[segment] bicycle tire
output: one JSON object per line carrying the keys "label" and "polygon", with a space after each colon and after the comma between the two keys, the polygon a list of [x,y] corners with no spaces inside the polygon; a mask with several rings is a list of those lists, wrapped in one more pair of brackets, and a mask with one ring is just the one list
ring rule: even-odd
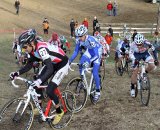
{"label": "bicycle tire", "polygon": [[85,84],[80,77],[76,77],[72,79],[71,79],[68,83],[66,87],[66,89],[71,91],[71,93],[72,91],[76,100],[76,104],[74,112],[77,113],[81,111],[85,105],[87,101],[87,97],[88,95],[87,90],[85,86]]}
{"label": "bicycle tire", "polygon": [[119,67],[118,63],[119,62],[115,63],[115,68],[117,75],[122,76],[123,75],[123,71],[124,71],[122,66],[122,62],[121,61],[121,66]]}
{"label": "bicycle tire", "polygon": [[[60,107],[64,112],[64,114],[62,118],[58,124],[54,125],[53,125],[51,121],[50,124],[51,128],[56,129],[61,129],[67,126],[71,120],[74,112],[75,102],[74,94],[70,91],[68,90],[64,90],[62,93],[62,98],[59,98],[59,101]],[[56,108],[52,108],[55,106],[52,105],[50,112],[49,116],[50,115],[55,114],[55,109]],[[54,112],[52,112],[53,110]]]}
{"label": "bicycle tire", "polygon": [[141,78],[140,86],[141,84],[140,90],[141,102],[143,106],[148,106],[150,97],[150,81],[148,76],[147,75],[147,74],[142,77],[144,78]]}
{"label": "bicycle tire", "polygon": [[106,72],[105,65],[105,60],[103,59],[101,63],[99,74],[100,74],[101,82],[101,86],[103,86],[103,82],[105,78],[105,70]]}
{"label": "bicycle tire", "polygon": [[93,79],[92,84],[90,92],[90,97],[91,103],[95,105],[97,102],[94,101],[95,91],[96,93],[96,88],[95,81]]}
{"label": "bicycle tire", "polygon": [[131,62],[129,62],[127,61],[125,66],[128,76],[131,77],[132,73],[131,69],[129,67],[131,66]]}
{"label": "bicycle tire", "polygon": [[[21,115],[22,110],[23,110],[26,99],[24,98],[15,98],[6,103],[2,109],[1,108],[0,115],[0,128],[1,130],[3,129],[7,129],[9,126],[9,129],[18,130],[30,130],[31,127],[33,122],[34,117],[33,110],[33,106],[31,102],[29,102],[29,103],[25,110],[23,114]],[[18,105],[20,106],[17,112],[16,111]],[[26,115],[29,115],[29,118],[27,118],[28,116]],[[21,102],[21,105],[18,104]],[[28,121],[27,122],[27,123],[24,122]],[[24,124],[24,128],[23,126]]]}

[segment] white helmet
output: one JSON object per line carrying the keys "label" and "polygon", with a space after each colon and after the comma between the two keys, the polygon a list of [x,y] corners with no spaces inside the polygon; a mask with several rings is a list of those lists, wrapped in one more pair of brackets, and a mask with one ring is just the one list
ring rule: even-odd
{"label": "white helmet", "polygon": [[124,38],[129,41],[131,40],[131,36],[129,35],[125,35],[125,37]]}
{"label": "white helmet", "polygon": [[145,40],[143,35],[139,33],[135,36],[134,41],[137,45],[143,44],[144,40]]}
{"label": "white helmet", "polygon": [[80,26],[76,28],[75,33],[76,36],[78,37],[85,36],[83,35],[87,34],[88,30],[84,25],[80,25]]}

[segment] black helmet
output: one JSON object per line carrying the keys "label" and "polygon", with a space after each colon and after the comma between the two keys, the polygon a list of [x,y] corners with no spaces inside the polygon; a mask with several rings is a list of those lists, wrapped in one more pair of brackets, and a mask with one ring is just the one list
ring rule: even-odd
{"label": "black helmet", "polygon": [[19,44],[22,48],[25,44],[30,44],[31,42],[35,40],[36,36],[36,32],[35,29],[30,29],[22,33],[19,37],[18,42],[19,40]]}

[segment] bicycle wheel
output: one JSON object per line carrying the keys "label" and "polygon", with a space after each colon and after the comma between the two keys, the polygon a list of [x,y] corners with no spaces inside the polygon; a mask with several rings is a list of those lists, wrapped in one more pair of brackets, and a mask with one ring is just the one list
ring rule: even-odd
{"label": "bicycle wheel", "polygon": [[[67,90],[66,90],[62,92],[62,97],[59,97],[59,103],[61,108],[64,112],[64,114],[62,118],[58,124],[54,125],[53,126],[52,122],[50,122],[50,126],[54,129],[54,128],[59,129],[63,128],[67,126],[71,120],[73,115],[75,105],[75,101],[74,94],[71,92]],[[50,112],[50,113],[49,115],[53,114],[51,115],[55,114],[55,108],[52,107],[54,107],[53,104],[51,109]]]}
{"label": "bicycle wheel", "polygon": [[123,75],[123,71],[122,62],[120,68],[117,61],[115,64],[115,68],[117,75],[122,76]]}
{"label": "bicycle wheel", "polygon": [[102,60],[99,72],[101,80],[101,86],[103,86],[103,82],[105,78],[105,59],[102,59]]}
{"label": "bicycle wheel", "polygon": [[125,66],[128,76],[131,77],[132,73],[131,68],[130,70],[131,65],[131,61],[127,61]]}
{"label": "bicycle wheel", "polygon": [[148,74],[144,74],[142,79],[141,80],[140,84],[141,86],[140,91],[141,101],[142,105],[147,106],[149,102],[150,96],[150,81],[148,76],[146,75]]}
{"label": "bicycle wheel", "polygon": [[13,129],[11,130],[30,130],[34,117],[33,110],[33,106],[31,102],[29,102],[29,103],[24,111],[24,113],[21,112],[23,111],[26,101],[26,99],[24,98],[16,98],[11,100],[7,103],[5,105],[0,112],[0,129],[3,130],[7,130],[8,127],[9,130]]}
{"label": "bicycle wheel", "polygon": [[76,78],[71,79],[67,85],[66,89],[71,90],[69,91],[73,92],[74,96],[76,100],[76,104],[74,112],[76,113],[82,110],[85,105],[87,100],[87,95],[88,97],[87,92],[87,90],[84,83],[80,77],[76,77]]}
{"label": "bicycle wheel", "polygon": [[93,79],[91,88],[90,93],[90,99],[93,104],[96,104],[96,101],[95,103],[94,98],[96,90],[96,85],[94,80]]}

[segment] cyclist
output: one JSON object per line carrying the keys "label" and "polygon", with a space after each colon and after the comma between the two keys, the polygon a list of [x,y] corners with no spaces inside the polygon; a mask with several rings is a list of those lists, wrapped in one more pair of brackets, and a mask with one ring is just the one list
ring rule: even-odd
{"label": "cyclist", "polygon": [[[151,43],[146,40],[142,34],[139,33],[135,36],[134,41],[131,45],[129,54],[131,58],[134,62],[133,66],[133,70],[131,78],[131,86],[130,91],[131,97],[135,97],[135,91],[134,87],[137,81],[137,74],[139,70],[138,71],[137,65],[138,61],[142,60],[141,59],[148,63],[148,65],[146,69],[146,73],[147,73],[155,69],[157,67],[154,65],[158,65],[159,64],[157,56],[157,52],[156,52],[154,47]],[[153,53],[153,58],[152,56],[149,52],[150,47]]]}
{"label": "cyclist", "polygon": [[101,32],[96,31],[94,34],[94,37],[96,37],[100,43],[101,43],[103,48],[103,52],[102,55],[107,56],[110,52],[110,48],[105,39],[100,33]]}
{"label": "cyclist", "polygon": [[85,51],[82,55],[80,59],[80,64],[83,66],[80,66],[80,74],[81,74],[83,67],[88,67],[91,63],[93,66],[93,75],[96,85],[96,90],[94,98],[94,102],[97,103],[100,98],[100,79],[99,75],[97,75],[99,71],[101,58],[102,52],[102,46],[93,36],[87,35],[88,31],[88,30],[84,25],[80,25],[80,26],[76,28],[75,33],[76,37],[79,37],[76,40],[76,44],[75,49],[70,59],[70,64],[76,58],[78,54],[81,49],[81,46],[83,46]]}
{"label": "cyclist", "polygon": [[[53,76],[53,77],[49,83],[47,89],[47,93],[48,97],[54,101],[57,114],[54,119],[52,123],[55,124],[57,124],[61,119],[64,114],[63,110],[60,109],[58,97],[54,94],[54,91],[58,86],[62,80],[64,76],[68,74],[69,61],[67,56],[65,55],[64,51],[60,48],[55,48],[49,44],[48,44],[45,42],[38,40],[37,39],[37,35],[35,30],[33,29],[29,29],[21,34],[19,37],[19,43],[24,50],[30,55],[30,58],[28,58],[28,62],[27,63],[24,67],[17,71],[10,74],[10,78],[13,79],[17,76],[18,76],[28,71],[32,68],[33,64],[33,62],[38,61],[43,61],[43,66],[41,72],[38,76],[37,80],[33,81],[33,83],[31,84],[34,88],[35,85],[37,87],[48,79]],[[39,90],[41,89],[36,89]]]}
{"label": "cyclist", "polygon": [[60,35],[59,40],[60,38],[61,46],[61,47],[66,54],[67,51],[67,47],[70,52],[70,44],[65,37],[66,36]]}
{"label": "cyclist", "polygon": [[55,31],[54,33],[53,31],[52,36],[48,42],[49,42],[49,43],[61,48],[61,43],[58,35]]}
{"label": "cyclist", "polygon": [[121,72],[121,67],[120,67],[122,59],[124,56],[129,54],[130,43],[131,39],[130,35],[126,35],[124,38],[124,40],[118,42],[118,44],[116,48],[115,56],[116,64],[118,61],[118,65],[119,67],[118,68]]}

